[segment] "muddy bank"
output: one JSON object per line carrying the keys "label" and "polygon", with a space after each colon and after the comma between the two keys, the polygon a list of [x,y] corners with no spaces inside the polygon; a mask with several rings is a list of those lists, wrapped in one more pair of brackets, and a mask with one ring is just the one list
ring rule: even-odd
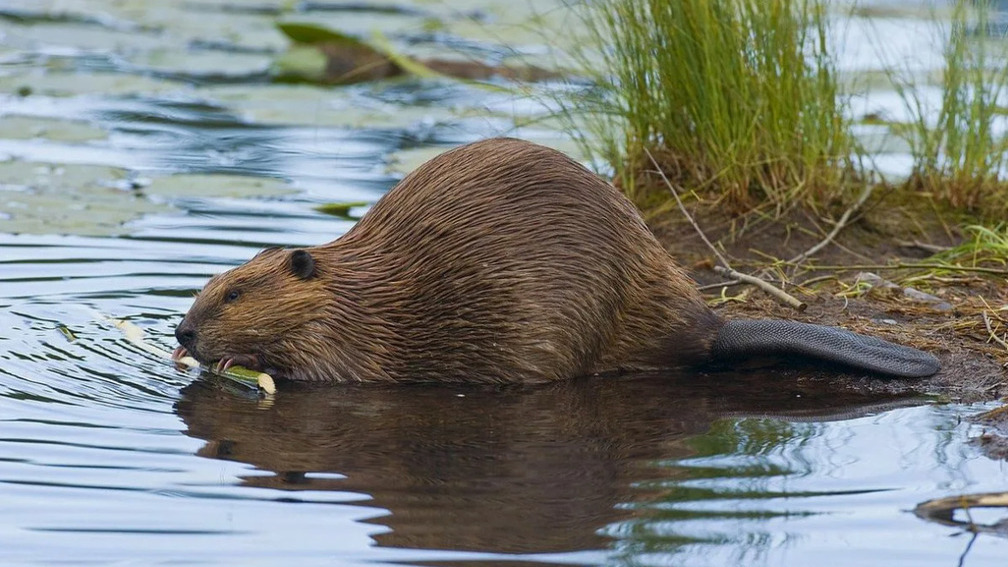
{"label": "muddy bank", "polygon": [[[895,301],[870,297],[855,299],[839,298],[825,290],[815,295],[797,294],[809,307],[802,313],[782,306],[758,292],[750,292],[746,298],[721,305],[716,311],[726,317],[757,317],[784,318],[819,324],[837,326],[896,342],[915,346],[933,353],[942,361],[942,370],[936,375],[920,380],[882,379],[833,367],[811,379],[847,383],[851,388],[881,392],[901,393],[913,391],[941,395],[951,401],[975,402],[996,399],[1008,393],[1005,381],[1004,355],[978,337],[964,337],[961,327],[972,324],[972,318],[958,312],[926,312],[913,306],[904,309]],[[717,292],[709,298],[716,301],[721,295]]]}
{"label": "muddy bank", "polygon": [[[842,381],[852,388],[884,392],[916,392],[937,394],[952,401],[988,401],[1008,395],[1008,348],[997,341],[1005,336],[1008,300],[1008,273],[1000,273],[997,265],[989,272],[939,270],[930,259],[935,251],[960,244],[964,236],[944,223],[904,209],[874,207],[843,229],[834,241],[800,263],[789,263],[781,259],[793,258],[820,242],[829,225],[800,212],[778,222],[746,223],[709,214],[699,214],[696,221],[738,272],[758,274],[808,305],[803,312],[783,305],[763,292],[745,284],[721,285],[727,280],[713,271],[716,257],[681,216],[671,212],[649,220],[658,237],[703,287],[710,303],[725,317],[784,318],[819,324],[838,326],[933,352],[944,365],[940,373],[924,380],[884,380],[834,367],[809,380]],[[914,222],[902,222],[912,214],[918,214]]]}

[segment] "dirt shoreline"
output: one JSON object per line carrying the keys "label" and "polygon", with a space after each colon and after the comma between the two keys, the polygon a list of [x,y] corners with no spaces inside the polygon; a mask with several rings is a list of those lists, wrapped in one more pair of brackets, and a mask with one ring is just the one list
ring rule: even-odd
{"label": "dirt shoreline", "polygon": [[[904,393],[915,392],[940,395],[950,401],[973,402],[995,400],[1008,394],[1004,354],[999,357],[996,350],[982,340],[966,337],[954,329],[960,317],[953,313],[901,313],[894,310],[893,301],[868,298],[846,300],[833,297],[824,292],[813,296],[802,294],[798,296],[809,305],[803,313],[780,305],[759,291],[754,291],[742,302],[730,302],[715,309],[726,318],[784,318],[819,324],[843,327],[851,330],[924,349],[937,355],[942,364],[942,370],[934,376],[917,380],[896,380],[871,377],[866,374],[836,369],[836,374],[824,379],[847,387],[878,392]],[[717,299],[718,295],[708,295],[712,299]]]}
{"label": "dirt shoreline", "polygon": [[974,402],[995,400],[1008,395],[1008,348],[992,339],[986,325],[991,324],[999,337],[1004,337],[1008,315],[1008,277],[998,274],[963,273],[937,277],[917,268],[866,270],[865,266],[911,265],[926,259],[934,251],[927,245],[904,245],[900,242],[930,243],[936,246],[955,246],[962,238],[943,223],[933,223],[929,228],[900,221],[907,211],[878,208],[847,226],[835,240],[798,267],[774,260],[796,256],[821,240],[822,230],[809,230],[809,215],[794,215],[790,220],[763,223],[740,230],[737,224],[710,215],[696,219],[709,238],[739,272],[754,274],[771,267],[771,281],[808,305],[804,312],[783,305],[762,291],[747,285],[718,286],[726,280],[713,271],[714,255],[680,214],[669,213],[649,220],[657,237],[704,288],[706,296],[718,313],[727,318],[781,318],[841,327],[930,351],[940,358],[942,370],[934,376],[920,380],[888,380],[835,368],[812,380],[831,380],[831,385],[879,392],[936,394],[950,401]]}

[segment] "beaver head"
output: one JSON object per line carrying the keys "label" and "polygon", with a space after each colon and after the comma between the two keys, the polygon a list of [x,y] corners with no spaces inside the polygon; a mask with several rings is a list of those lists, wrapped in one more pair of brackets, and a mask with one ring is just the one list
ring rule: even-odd
{"label": "beaver head", "polygon": [[292,372],[290,366],[298,357],[292,354],[303,349],[303,345],[310,342],[313,322],[321,316],[333,294],[325,288],[321,275],[323,268],[310,251],[303,249],[290,250],[271,248],[261,252],[245,264],[213,277],[199,294],[175,333],[182,347],[203,364],[225,367],[235,364],[282,375]]}

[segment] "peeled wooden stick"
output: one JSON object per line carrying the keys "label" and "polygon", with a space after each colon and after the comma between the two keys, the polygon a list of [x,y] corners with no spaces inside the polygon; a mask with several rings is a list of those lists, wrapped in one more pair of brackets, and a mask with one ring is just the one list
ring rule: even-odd
{"label": "peeled wooden stick", "polygon": [[[967,526],[970,531],[979,532],[1003,533],[997,524],[988,525],[976,524],[969,515],[969,510],[975,508],[1008,508],[1008,493],[1002,492],[1000,493],[988,493],[966,494],[931,500],[921,503],[914,509],[914,513],[919,517],[931,520],[945,525],[960,526]],[[963,510],[967,515],[967,521],[965,522],[955,519],[954,514],[955,510]]]}
{"label": "peeled wooden stick", "polygon": [[[126,320],[111,319],[114,325],[122,331],[127,340],[139,348],[158,357],[169,359],[176,363],[192,368],[197,368],[201,366],[199,362],[190,356],[175,358],[173,354],[144,341],[144,331],[139,327]],[[233,366],[226,370],[221,372],[213,368],[207,368],[211,372],[245,384],[255,383],[257,387],[267,394],[275,394],[276,390],[275,383],[269,374],[238,366]]]}

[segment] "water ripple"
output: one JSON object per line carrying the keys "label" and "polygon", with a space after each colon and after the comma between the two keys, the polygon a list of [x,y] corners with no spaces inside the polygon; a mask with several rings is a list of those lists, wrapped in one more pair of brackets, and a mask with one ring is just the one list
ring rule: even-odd
{"label": "water ripple", "polygon": [[[0,220],[14,216],[7,198],[49,188],[55,195],[40,206],[43,222],[76,185],[58,170],[100,170],[99,189],[110,191],[105,208],[124,211],[101,236],[0,233],[0,564],[152,564],[531,565],[780,565],[851,564],[955,564],[964,541],[948,528],[923,523],[906,511],[922,500],[957,492],[1003,490],[1004,466],[978,455],[959,416],[972,408],[898,404],[853,392],[824,392],[801,377],[754,373],[739,375],[669,375],[576,381],[539,388],[412,387],[327,388],[287,385],[272,399],[236,394],[227,383],[181,370],[127,342],[107,318],[125,318],[146,330],[150,342],[171,351],[174,328],[205,280],[272,245],[297,246],[324,243],[346,232],[354,222],[314,212],[326,202],[376,201],[397,178],[385,168],[398,150],[430,151],[504,132],[557,140],[549,125],[515,126],[524,117],[540,118],[544,105],[533,96],[485,91],[466,84],[412,78],[346,87],[266,85],[264,69],[288,44],[273,26],[279,13],[361,22],[395,22],[397,45],[433,50],[451,47],[480,59],[509,59],[514,52],[463,31],[521,10],[487,1],[461,12],[451,6],[353,2],[251,3],[222,1],[150,2],[7,0],[0,11],[0,120],[11,134],[0,134],[0,163],[9,167],[0,190]],[[969,565],[1002,564],[1008,541],[983,536],[970,554]],[[258,181],[275,188],[250,197],[245,190]],[[208,180],[228,177],[233,185],[213,191]],[[519,53],[543,54],[543,45],[528,45]],[[70,121],[77,136],[58,135]]]}

